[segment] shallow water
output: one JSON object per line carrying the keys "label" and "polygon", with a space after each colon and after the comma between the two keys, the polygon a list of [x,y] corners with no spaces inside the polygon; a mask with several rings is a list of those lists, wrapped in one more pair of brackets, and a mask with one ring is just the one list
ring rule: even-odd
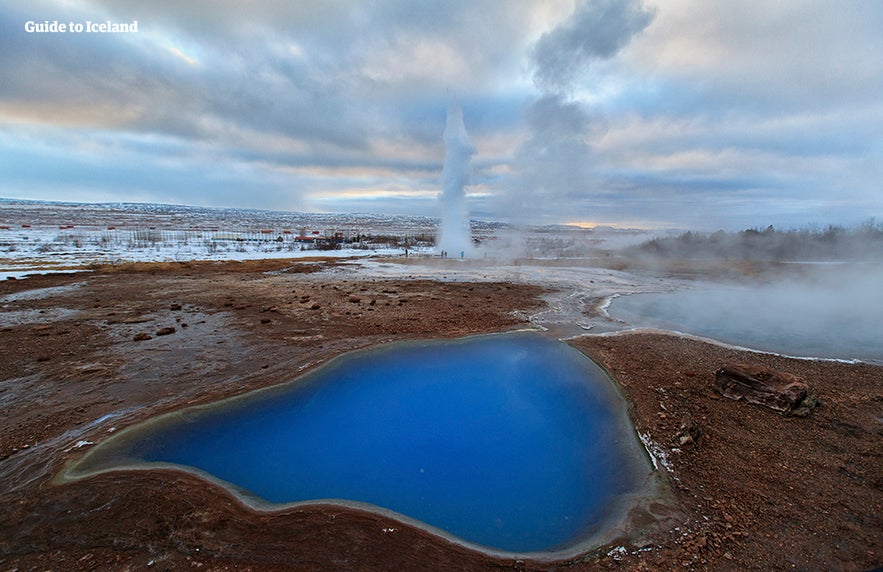
{"label": "shallow water", "polygon": [[692,289],[661,293],[635,294],[614,299],[608,310],[610,316],[636,326],[674,330],[710,338],[739,346],[793,356],[863,360],[883,363],[883,298],[880,293],[881,283],[870,276],[861,279],[845,280],[838,284],[785,282],[757,285],[709,283],[699,284]]}
{"label": "shallow water", "polygon": [[541,551],[576,544],[603,526],[622,494],[635,491],[650,470],[625,413],[623,401],[601,369],[571,347],[532,332],[435,342],[402,344],[345,355],[291,386],[232,401],[221,407],[192,409],[129,436],[125,446],[96,447],[87,463],[104,470],[125,459],[190,466],[245,490],[247,494],[276,504],[335,498],[367,503],[416,519],[472,543],[515,552]]}

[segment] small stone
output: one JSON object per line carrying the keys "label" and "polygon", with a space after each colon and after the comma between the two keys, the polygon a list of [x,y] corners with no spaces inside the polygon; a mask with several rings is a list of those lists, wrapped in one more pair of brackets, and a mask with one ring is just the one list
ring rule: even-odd
{"label": "small stone", "polygon": [[164,327],[157,331],[156,334],[158,336],[162,336],[169,335],[175,333],[176,329],[173,327]]}
{"label": "small stone", "polygon": [[133,336],[133,341],[143,341],[151,339],[152,336],[146,333],[142,332],[135,334],[134,338]]}
{"label": "small stone", "polygon": [[807,417],[814,408],[821,406],[821,401],[815,394],[807,394],[807,396],[800,402],[796,408],[789,412],[789,416],[800,417]]}
{"label": "small stone", "polygon": [[701,428],[695,423],[689,415],[683,417],[679,427],[679,431],[675,436],[675,440],[681,447],[697,443],[702,436],[703,432]]}
{"label": "small stone", "polygon": [[175,303],[169,305],[171,306],[169,307],[171,311],[178,311],[182,309],[182,308],[181,304]]}

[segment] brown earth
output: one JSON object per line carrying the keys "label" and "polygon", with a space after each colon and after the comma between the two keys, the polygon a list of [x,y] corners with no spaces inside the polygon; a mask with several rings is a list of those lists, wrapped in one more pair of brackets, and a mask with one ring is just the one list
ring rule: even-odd
{"label": "brown earth", "polygon": [[[866,570],[883,563],[883,423],[883,368],[868,365],[798,360],[749,353],[669,335],[643,334],[580,338],[572,343],[607,368],[628,400],[636,427],[666,464],[659,470],[674,493],[665,519],[650,536],[628,537],[571,561],[551,563],[488,556],[378,515],[334,506],[319,506],[269,513],[253,512],[223,489],[176,471],[116,472],[58,486],[51,482],[67,460],[77,457],[105,435],[157,413],[283,382],[343,351],[400,339],[450,337],[523,327],[525,314],[540,307],[541,288],[517,284],[334,279],[332,260],[311,261],[266,261],[242,263],[137,264],[96,268],[90,273],[46,276],[0,282],[0,396],[0,567],[4,570],[166,570],[187,568],[217,570],[446,570],[551,569]],[[715,370],[728,362],[755,363],[802,376],[823,404],[805,418],[789,418],[755,405],[727,400],[711,389]],[[44,298],[27,297],[26,290],[64,286]]]}

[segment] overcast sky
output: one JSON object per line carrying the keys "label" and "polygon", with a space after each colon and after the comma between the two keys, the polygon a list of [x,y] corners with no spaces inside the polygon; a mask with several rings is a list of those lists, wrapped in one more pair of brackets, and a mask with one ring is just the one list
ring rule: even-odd
{"label": "overcast sky", "polygon": [[[883,214],[883,3],[879,0],[644,0],[287,1],[283,0],[4,0],[0,6],[0,197],[82,201],[127,201],[311,211],[437,215],[444,150],[442,139],[448,100],[458,102],[476,150],[468,196],[473,217],[536,223],[576,223],[639,227],[687,227],[703,230],[858,223]],[[137,33],[27,33],[27,21],[69,23],[138,21]]]}

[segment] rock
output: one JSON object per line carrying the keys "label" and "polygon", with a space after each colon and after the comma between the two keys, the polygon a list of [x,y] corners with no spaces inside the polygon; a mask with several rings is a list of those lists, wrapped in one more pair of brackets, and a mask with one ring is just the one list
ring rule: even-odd
{"label": "rock", "polygon": [[181,304],[176,303],[172,303],[169,308],[170,308],[171,311],[180,311],[182,308]]}
{"label": "rock", "polygon": [[808,386],[805,380],[792,374],[752,364],[728,364],[719,369],[715,374],[714,386],[723,396],[736,400],[743,400],[787,414],[800,407],[808,395]]}
{"label": "rock", "polygon": [[140,332],[142,333],[138,333],[133,337],[133,341],[143,341],[151,339],[151,337],[148,333]]}
{"label": "rock", "polygon": [[691,445],[697,443],[703,434],[702,430],[692,419],[688,414],[682,420],[678,432],[675,436],[675,441],[679,446],[683,447],[687,445]]}
{"label": "rock", "polygon": [[789,412],[789,415],[799,417],[807,417],[813,409],[821,405],[821,400],[816,396],[812,394],[808,394],[800,403],[796,408]]}
{"label": "rock", "polygon": [[173,327],[164,327],[157,331],[155,335],[160,336],[169,335],[175,333],[176,329]]}

